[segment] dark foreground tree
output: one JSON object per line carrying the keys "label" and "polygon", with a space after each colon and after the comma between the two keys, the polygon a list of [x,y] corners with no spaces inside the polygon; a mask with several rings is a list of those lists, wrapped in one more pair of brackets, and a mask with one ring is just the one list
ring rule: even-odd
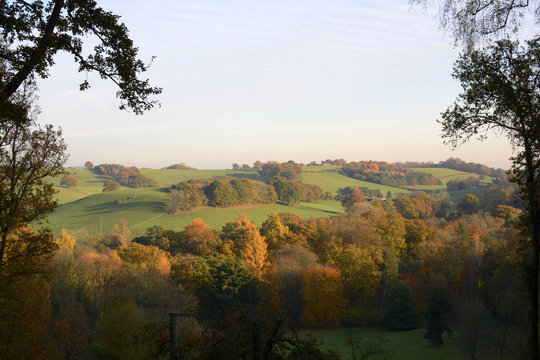
{"label": "dark foreground tree", "polygon": [[[4,115],[25,110],[14,104],[12,97],[26,81],[38,77],[44,78],[48,76],[50,67],[54,64],[54,56],[59,52],[66,52],[72,55],[79,66],[79,72],[96,71],[102,78],[112,80],[119,88],[116,95],[121,100],[120,109],[131,109],[136,115],[155,106],[155,101],[151,99],[152,95],[161,93],[161,89],[149,86],[149,80],[139,80],[138,75],[147,70],[148,65],[137,58],[139,52],[129,37],[127,27],[119,21],[119,16],[103,9],[93,0],[56,0],[40,1],[9,0],[0,2],[0,57],[2,64],[0,73],[0,121],[4,121]],[[92,37],[98,42],[92,50],[83,48],[84,40]],[[80,84],[80,89],[85,90],[90,86],[86,80]]]}
{"label": "dark foreground tree", "polygon": [[539,188],[540,184],[540,37],[527,42],[525,47],[520,47],[518,43],[506,40],[500,41],[482,51],[475,51],[461,56],[454,66],[453,76],[460,81],[463,88],[455,103],[442,114],[443,135],[454,147],[474,137],[485,138],[490,130],[506,135],[512,143],[515,154],[512,158],[512,180],[518,184],[526,205],[526,213],[530,240],[528,249],[529,259],[525,268],[528,282],[530,335],[529,339],[531,359],[538,359],[538,285],[540,206]]}
{"label": "dark foreground tree", "polygon": [[[0,274],[3,275],[4,266],[24,255],[31,256],[33,252],[42,255],[42,249],[32,249],[34,245],[27,244],[19,239],[28,239],[29,232],[22,230],[27,226],[43,220],[57,205],[53,185],[46,181],[46,177],[57,176],[63,172],[63,165],[68,157],[64,153],[66,147],[61,136],[61,132],[54,130],[50,124],[44,128],[40,128],[30,119],[4,118],[0,122]],[[35,244],[44,244],[51,252],[54,247],[46,244],[53,243],[52,233],[45,229],[40,229],[31,235],[39,239]],[[18,106],[27,108],[26,114],[31,112],[28,98],[18,100]]]}

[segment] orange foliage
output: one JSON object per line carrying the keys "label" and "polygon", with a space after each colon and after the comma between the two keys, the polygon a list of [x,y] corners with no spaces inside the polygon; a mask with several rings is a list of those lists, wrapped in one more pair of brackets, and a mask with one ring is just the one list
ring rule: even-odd
{"label": "orange foliage", "polygon": [[302,295],[304,306],[302,318],[302,322],[306,325],[311,326],[334,326],[339,324],[339,319],[341,312],[345,309],[347,304],[341,272],[337,269],[325,266],[316,266],[305,271],[303,282]]}
{"label": "orange foliage", "polygon": [[214,253],[219,244],[219,241],[217,236],[212,229],[203,222],[200,218],[196,218],[191,224],[186,227],[182,233],[182,239],[191,254],[201,256],[209,255]]}
{"label": "orange foliage", "polygon": [[223,235],[225,238],[224,245],[228,245],[233,248],[230,250],[237,256],[243,259],[246,265],[258,276],[260,276],[265,265],[267,256],[267,245],[263,236],[261,236],[258,228],[248,220],[246,215],[242,213],[234,223],[226,224],[223,229]]}

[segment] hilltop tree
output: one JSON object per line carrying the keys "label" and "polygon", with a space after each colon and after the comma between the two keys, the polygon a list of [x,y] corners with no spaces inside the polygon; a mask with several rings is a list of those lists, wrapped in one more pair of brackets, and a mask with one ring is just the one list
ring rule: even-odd
{"label": "hilltop tree", "polygon": [[68,175],[66,175],[61,179],[60,184],[68,188],[72,187],[76,187],[78,183],[76,178],[73,178],[75,177]]}
{"label": "hilltop tree", "polygon": [[86,161],[84,165],[85,168],[89,169],[93,169],[94,167],[94,166],[93,162],[89,161]]}
{"label": "hilltop tree", "polygon": [[[2,70],[0,72],[0,121],[6,121],[5,117],[15,113],[23,114],[26,109],[15,102],[13,97],[26,81],[39,77],[44,78],[48,77],[50,68],[54,65],[54,56],[59,52],[66,52],[72,55],[79,66],[78,71],[83,72],[95,71],[103,78],[113,81],[119,88],[116,96],[121,100],[120,109],[132,109],[137,115],[152,108],[156,102],[150,97],[161,92],[161,88],[151,87],[148,80],[139,80],[138,75],[148,70],[148,65],[137,58],[139,52],[129,37],[127,27],[119,21],[119,16],[103,9],[93,0],[68,0],[30,1],[14,0],[1,2],[0,22]],[[83,39],[96,38],[97,42],[92,52],[83,47]],[[80,86],[80,91],[90,88],[86,79]]]}
{"label": "hilltop tree", "polygon": [[540,37],[527,42],[526,47],[520,47],[517,42],[506,40],[500,41],[482,51],[475,51],[462,55],[455,64],[453,76],[461,82],[463,90],[454,104],[442,114],[443,135],[454,147],[478,135],[481,139],[485,137],[488,130],[494,130],[504,134],[509,138],[514,148],[515,154],[512,158],[513,181],[518,184],[526,203],[526,213],[528,220],[528,232],[530,236],[529,262],[526,268],[529,296],[530,347],[531,359],[538,359],[539,354],[538,331],[538,275],[540,240],[540,198],[538,192],[540,185],[540,94],[538,90],[540,86]]}

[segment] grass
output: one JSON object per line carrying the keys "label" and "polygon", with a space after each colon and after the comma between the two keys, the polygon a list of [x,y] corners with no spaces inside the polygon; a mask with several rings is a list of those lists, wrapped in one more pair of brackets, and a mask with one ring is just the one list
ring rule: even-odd
{"label": "grass", "polygon": [[143,174],[155,180],[161,188],[163,187],[177,184],[192,179],[199,179],[197,180],[207,179],[215,177],[229,177],[248,178],[255,179],[259,177],[256,171],[251,169],[247,170],[192,170],[170,169],[140,169]]}
{"label": "grass", "polygon": [[[240,213],[245,213],[249,219],[260,225],[271,212],[291,212],[305,218],[314,218],[336,216],[344,211],[338,201],[318,201],[314,203],[302,203],[293,207],[276,204],[241,206],[229,208],[201,208],[189,213],[170,215],[165,212],[164,205],[167,194],[156,189],[133,189],[122,187],[119,191],[102,193],[103,182],[112,178],[95,174],[87,169],[68,169],[71,175],[77,179],[79,186],[67,189],[59,186],[60,178],[52,179],[59,191],[58,198],[61,205],[50,218],[50,227],[57,233],[63,228],[74,230],[83,228],[92,233],[106,232],[125,218],[131,231],[142,232],[148,227],[155,225],[174,230],[181,230],[198,217],[213,228],[218,229],[228,222],[235,220]],[[407,189],[377,184],[358,180],[339,174],[340,166],[312,166],[305,167],[300,181],[321,186],[324,191],[329,191],[335,194],[340,187],[356,186],[379,190],[384,196],[389,190],[393,195],[411,193]],[[161,187],[192,179],[206,179],[216,177],[245,177],[254,179],[258,178],[257,172],[253,170],[189,170],[167,169],[140,169],[144,174],[156,180]],[[444,183],[453,178],[480,177],[476,174],[441,168],[422,168],[417,170],[427,172],[441,179]],[[436,190],[445,189],[445,185],[439,186],[423,186],[409,187],[413,190]],[[454,192],[450,194],[452,201],[458,201],[463,196],[462,192]],[[117,199],[129,199],[128,201],[118,202]],[[465,192],[477,193],[473,189]],[[488,176],[485,181],[492,181]]]}
{"label": "grass", "polygon": [[[351,359],[351,347],[345,344],[345,339],[350,336],[356,337],[362,336],[364,342],[378,343],[391,353],[391,359],[396,360],[453,360],[466,359],[465,355],[458,345],[457,337],[444,337],[445,343],[442,347],[435,347],[429,346],[423,336],[426,330],[418,330],[399,332],[389,332],[378,330],[369,329],[349,330],[339,330],[322,330],[304,331],[301,333],[311,333],[316,339],[324,341],[322,347],[336,351],[339,354],[345,359]],[[377,356],[369,359],[377,360]]]}
{"label": "grass", "polygon": [[337,165],[331,165],[327,166],[307,166],[303,167],[303,172],[334,172],[339,173],[340,169],[341,171],[341,166]]}
{"label": "grass", "polygon": [[305,183],[318,185],[325,191],[329,191],[336,194],[338,189],[341,188],[351,186],[367,187],[369,189],[380,190],[384,197],[389,190],[393,195],[410,193],[410,191],[405,189],[358,180],[336,173],[328,172],[304,172],[300,180]]}
{"label": "grass", "polygon": [[61,177],[51,178],[50,180],[55,186],[58,191],[57,198],[60,204],[63,204],[74,201],[96,194],[101,193],[103,188],[103,183],[108,180],[114,180],[113,178],[106,176],[98,175],[87,169],[67,169],[68,173],[76,179],[78,183],[77,187],[67,188],[60,186]]}
{"label": "grass", "polygon": [[[422,172],[430,174],[436,178],[441,180],[441,181],[445,187],[448,181],[458,179],[465,179],[471,177],[480,178],[481,175],[476,173],[466,172],[451,169],[443,168],[411,168],[411,170]],[[484,178],[481,182],[491,183],[493,178],[489,176],[484,176]]]}
{"label": "grass", "polygon": [[[73,230],[84,228],[90,233],[102,233],[111,229],[123,219],[127,220],[129,228],[135,232],[142,232],[147,228],[155,225],[178,231],[182,230],[196,218],[200,218],[211,227],[215,229],[221,228],[225,223],[235,220],[240,213],[245,213],[249,219],[259,225],[267,218],[270,213],[287,212],[292,212],[304,218],[314,218],[336,216],[344,211],[338,201],[320,201],[312,203],[301,203],[297,206],[292,207],[276,204],[241,206],[226,208],[201,208],[188,213],[170,215],[165,212],[164,203],[167,197],[166,193],[153,189],[127,189],[118,191],[96,194],[62,205],[50,216],[49,227],[56,233],[60,232],[62,228]],[[125,199],[120,204],[117,199]]]}

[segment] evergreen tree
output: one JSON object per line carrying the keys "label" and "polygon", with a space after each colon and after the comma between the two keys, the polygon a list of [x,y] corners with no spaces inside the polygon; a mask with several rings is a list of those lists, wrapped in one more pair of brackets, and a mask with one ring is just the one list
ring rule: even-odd
{"label": "evergreen tree", "polygon": [[445,332],[452,336],[452,331],[447,323],[447,317],[451,310],[451,307],[445,294],[442,290],[438,289],[433,294],[428,300],[428,310],[425,317],[428,319],[428,325],[426,334],[424,336],[429,342],[435,345],[442,345],[443,341],[442,336]]}
{"label": "evergreen tree", "polygon": [[418,327],[419,319],[419,315],[416,306],[416,302],[410,289],[405,283],[398,282],[391,287],[389,292],[388,297],[384,320],[389,330],[400,331],[411,330]]}

